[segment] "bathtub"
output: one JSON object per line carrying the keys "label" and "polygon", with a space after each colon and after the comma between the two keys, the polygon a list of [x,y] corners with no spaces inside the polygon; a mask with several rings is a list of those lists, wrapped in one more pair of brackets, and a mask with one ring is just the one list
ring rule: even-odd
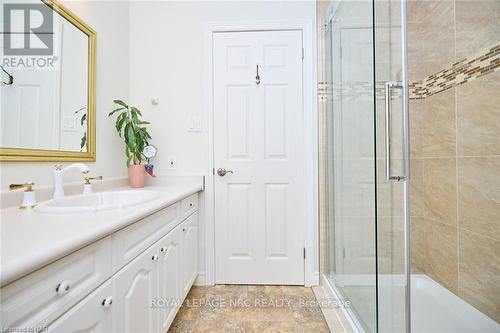
{"label": "bathtub", "polygon": [[440,333],[451,332],[455,333],[464,332],[475,332],[479,333],[500,332],[500,325],[490,318],[427,276],[422,274],[414,274],[411,278],[412,328],[412,333]]}
{"label": "bathtub", "polygon": [[[500,333],[500,325],[490,318],[424,274],[412,274],[411,281],[412,333]],[[404,332],[405,324],[403,314],[404,308],[405,276],[396,274],[381,274],[378,280],[379,284],[378,291],[378,324],[380,333],[395,333]],[[371,321],[374,305],[371,300],[375,301],[375,294],[374,275],[340,276],[338,282],[353,287],[362,287],[355,292],[359,294],[358,299],[366,299],[370,301],[351,305],[354,309],[347,309],[345,313],[351,317],[356,331],[362,333],[375,332],[374,317]],[[337,290],[334,284],[326,283],[335,291]],[[363,322],[362,318],[370,318],[369,323]],[[361,319],[355,314],[363,314]]]}

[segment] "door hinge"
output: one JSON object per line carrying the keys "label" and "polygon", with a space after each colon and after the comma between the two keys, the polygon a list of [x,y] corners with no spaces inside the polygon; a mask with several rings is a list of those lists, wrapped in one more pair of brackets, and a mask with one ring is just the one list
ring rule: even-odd
{"label": "door hinge", "polygon": [[304,60],[305,50],[306,49],[302,48],[302,56],[301,54],[302,60]]}
{"label": "door hinge", "polygon": [[215,168],[213,168],[212,171],[213,175],[215,175]]}
{"label": "door hinge", "polygon": [[303,255],[304,261],[306,258],[306,250],[307,249],[303,248]]}

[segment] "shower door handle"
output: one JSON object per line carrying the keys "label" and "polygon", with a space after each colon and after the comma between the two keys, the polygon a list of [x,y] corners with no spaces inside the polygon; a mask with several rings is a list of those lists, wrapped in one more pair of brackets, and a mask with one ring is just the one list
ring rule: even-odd
{"label": "shower door handle", "polygon": [[[393,88],[403,89],[403,85],[401,81],[386,81],[385,84],[385,133],[384,137],[385,145],[386,180],[398,182],[407,179],[406,174],[407,167],[405,162],[404,170],[405,168],[405,175],[401,176],[392,175],[391,170],[391,92]],[[406,150],[406,141],[405,142],[404,146]],[[406,140],[406,136],[402,139]]]}

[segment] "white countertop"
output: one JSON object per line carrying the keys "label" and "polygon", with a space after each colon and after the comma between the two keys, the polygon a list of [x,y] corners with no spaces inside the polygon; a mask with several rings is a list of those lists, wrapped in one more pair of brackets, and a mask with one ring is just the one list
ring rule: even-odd
{"label": "white countertop", "polygon": [[157,191],[160,195],[150,202],[128,208],[81,214],[51,214],[39,213],[32,210],[21,210],[17,208],[1,209],[0,236],[1,243],[0,248],[0,286],[3,286],[29,273],[112,233],[186,197],[202,190],[202,182],[193,182],[188,184],[175,184],[164,187],[154,186],[148,186],[142,189]]}

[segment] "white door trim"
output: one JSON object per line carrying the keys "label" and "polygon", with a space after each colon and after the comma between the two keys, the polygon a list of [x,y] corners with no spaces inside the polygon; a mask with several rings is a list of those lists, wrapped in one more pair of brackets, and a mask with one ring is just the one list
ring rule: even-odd
{"label": "white door trim", "polygon": [[212,35],[217,32],[259,31],[274,30],[302,30],[304,51],[303,72],[303,108],[305,116],[304,129],[305,154],[304,159],[306,174],[306,190],[304,195],[308,218],[304,226],[305,242],[306,253],[304,279],[306,286],[319,285],[319,240],[318,205],[318,145],[317,122],[317,94],[316,37],[315,22],[311,20],[293,20],[291,21],[223,22],[206,22],[203,27],[204,45],[204,51],[203,56],[206,60],[204,74],[205,86],[203,100],[206,109],[204,113],[204,123],[208,124],[207,128],[209,153],[205,189],[205,285],[213,285],[215,281],[215,213],[214,177],[213,172],[214,167],[213,111],[213,40]]}

